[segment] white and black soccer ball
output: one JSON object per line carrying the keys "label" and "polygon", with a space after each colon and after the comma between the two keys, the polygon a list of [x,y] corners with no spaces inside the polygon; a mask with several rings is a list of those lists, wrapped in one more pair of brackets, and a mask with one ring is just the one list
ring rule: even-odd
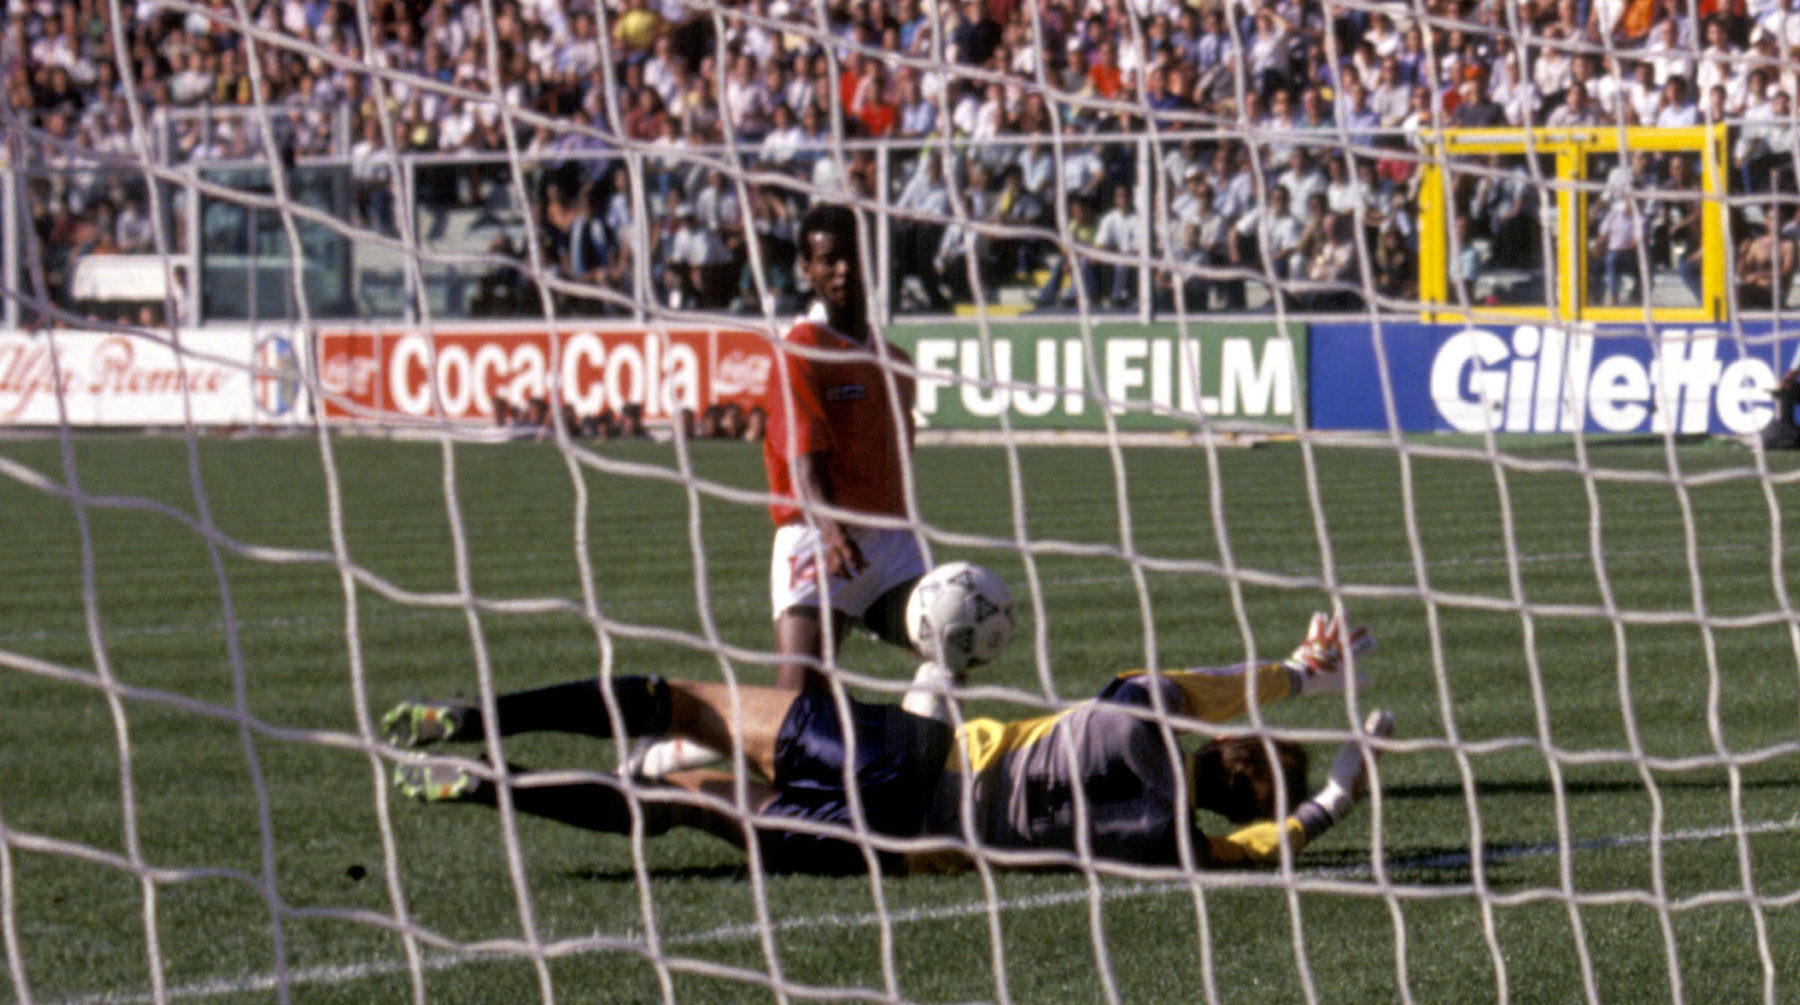
{"label": "white and black soccer ball", "polygon": [[983,567],[960,561],[940,565],[923,577],[913,590],[906,609],[906,626],[911,642],[920,653],[955,673],[993,662],[1003,654],[1013,638],[1015,627],[1014,603],[1010,591],[1001,577]]}

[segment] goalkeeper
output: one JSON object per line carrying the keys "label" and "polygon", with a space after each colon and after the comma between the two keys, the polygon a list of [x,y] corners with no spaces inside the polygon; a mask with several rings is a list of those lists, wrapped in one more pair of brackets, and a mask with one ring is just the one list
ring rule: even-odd
{"label": "goalkeeper", "polygon": [[[673,734],[741,754],[762,778],[740,779],[719,770],[678,771],[653,784],[628,784],[612,777],[552,781],[516,768],[502,774],[467,759],[416,755],[396,765],[395,784],[403,794],[428,802],[498,803],[497,785],[504,776],[514,809],[596,831],[628,834],[637,815],[650,835],[681,825],[701,829],[741,846],[754,836],[767,871],[845,874],[866,871],[870,861],[854,838],[857,813],[878,838],[944,837],[931,852],[902,852],[886,841],[874,859],[886,873],[941,871],[966,865],[977,849],[1028,852],[1013,863],[1035,867],[1077,864],[1072,854],[1085,846],[1098,858],[1145,864],[1177,865],[1183,826],[1197,865],[1224,866],[1274,861],[1284,840],[1296,852],[1341,819],[1359,801],[1372,751],[1356,740],[1340,749],[1324,787],[1304,801],[1306,754],[1296,744],[1250,737],[1219,739],[1175,758],[1152,710],[1159,700],[1167,715],[1217,723],[1287,696],[1340,692],[1354,656],[1373,647],[1368,630],[1315,614],[1307,638],[1289,660],[1242,667],[1119,675],[1097,697],[1050,716],[1009,722],[974,718],[957,730],[941,719],[848,698],[849,738],[831,692],[776,689],[638,676],[612,678],[610,704],[596,682],[586,680],[500,696],[495,705],[502,735],[549,730],[613,737],[615,717],[627,736]],[[384,732],[395,745],[417,748],[448,740],[483,741],[488,733],[480,711],[467,703],[408,701],[384,717]],[[1214,810],[1240,827],[1225,836],[1206,835],[1193,820],[1196,809]],[[1376,711],[1363,728],[1372,737],[1392,735],[1392,716]],[[749,814],[736,810],[740,784],[747,793]],[[1279,805],[1292,809],[1274,823]]]}

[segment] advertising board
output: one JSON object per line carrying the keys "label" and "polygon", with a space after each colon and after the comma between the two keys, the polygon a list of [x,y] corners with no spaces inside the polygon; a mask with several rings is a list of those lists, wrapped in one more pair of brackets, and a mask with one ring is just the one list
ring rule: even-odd
{"label": "advertising board", "polygon": [[752,332],[715,329],[647,330],[638,326],[594,327],[556,331],[543,327],[450,329],[428,334],[410,330],[325,331],[318,338],[324,414],[330,419],[360,421],[427,420],[492,421],[496,397],[518,406],[533,398],[547,398],[554,383],[565,401],[584,416],[642,403],[647,421],[661,421],[717,403],[755,404],[767,391],[772,368],[769,338]]}
{"label": "advertising board", "polygon": [[1185,333],[1175,324],[1104,323],[1090,326],[1092,350],[1080,324],[1067,322],[990,325],[991,354],[985,350],[980,328],[972,324],[893,327],[887,336],[908,351],[921,372],[916,407],[921,424],[928,428],[998,430],[1003,413],[1015,429],[1103,430],[1108,409],[1121,429],[1192,429],[1201,419],[1268,420],[1290,425],[1304,383],[1305,333],[1298,325],[1283,329],[1271,322],[1189,324]]}
{"label": "advertising board", "polygon": [[[987,354],[977,325],[894,326],[887,336],[911,355],[920,372],[916,408],[922,427],[953,429],[997,429],[1002,412],[1020,429],[1103,429],[1103,408],[1110,407],[1121,429],[1190,429],[1200,417],[1291,421],[1302,387],[1305,335],[1285,336],[1271,323],[1190,326],[1186,336],[1174,325],[1107,324],[1092,327],[1092,361],[1081,327],[1073,323],[995,325]],[[327,418],[356,421],[431,420],[492,421],[496,396],[515,404],[547,395],[552,382],[581,416],[641,402],[647,422],[665,421],[687,410],[733,401],[749,409],[768,392],[774,368],[769,336],[749,330],[707,329],[650,330],[623,325],[553,332],[541,326],[439,330],[430,335],[408,330],[328,330],[319,336],[319,367]]]}
{"label": "advertising board", "polygon": [[[1468,327],[1409,323],[1313,325],[1310,334],[1309,418],[1317,429],[1464,432],[1751,434],[1761,429],[1774,413],[1769,393],[1781,373],[1795,364],[1800,330],[1779,334],[1771,322],[1738,325],[1558,326],[1535,323]],[[1392,420],[1386,400],[1391,390]]]}
{"label": "advertising board", "polygon": [[181,333],[178,345],[168,332],[132,333],[61,330],[0,333],[0,424],[19,426],[56,426],[65,420],[73,426],[178,426],[189,422],[209,426],[290,425],[309,417],[303,381],[303,342],[284,327],[205,328]]}

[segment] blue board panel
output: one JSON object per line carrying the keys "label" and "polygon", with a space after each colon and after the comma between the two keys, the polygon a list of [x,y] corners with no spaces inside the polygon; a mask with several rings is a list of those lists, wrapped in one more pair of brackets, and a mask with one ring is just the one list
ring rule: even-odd
{"label": "blue board panel", "polygon": [[1312,428],[1334,430],[1399,430],[1407,432],[1573,432],[1750,434],[1762,429],[1774,412],[1769,392],[1782,372],[1799,362],[1800,330],[1788,324],[1780,333],[1770,321],[1738,325],[1558,326],[1535,324],[1463,326],[1410,323],[1314,325],[1309,331],[1309,418]]}

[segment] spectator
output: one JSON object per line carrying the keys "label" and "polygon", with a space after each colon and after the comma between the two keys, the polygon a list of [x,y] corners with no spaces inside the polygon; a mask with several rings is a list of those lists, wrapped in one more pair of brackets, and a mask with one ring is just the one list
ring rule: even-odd
{"label": "spectator", "polygon": [[1213,182],[1218,211],[1228,220],[1235,221],[1257,202],[1256,179],[1250,168],[1250,157],[1247,145],[1221,144],[1216,150],[1213,168]]}
{"label": "spectator", "polygon": [[990,17],[984,0],[965,0],[961,8],[962,14],[961,22],[951,33],[949,55],[955,62],[970,66],[980,66],[987,63],[1001,42],[1004,34],[1002,26]]}
{"label": "spectator", "polygon": [[761,262],[760,270],[752,268],[753,262],[748,259],[739,274],[737,302],[733,306],[734,311],[762,309],[765,313],[790,314],[798,309],[796,265],[799,213],[786,191],[773,185],[757,185],[751,189],[752,225]]}
{"label": "spectator", "polygon": [[624,134],[630,140],[640,143],[654,142],[666,134],[665,126],[669,118],[662,99],[656,90],[647,86],[633,92],[624,120]]}
{"label": "spectator", "polygon": [[[933,265],[949,286],[954,299],[965,302],[973,298],[977,282],[988,278],[991,272],[983,267],[990,253],[991,239],[984,228],[997,222],[997,193],[992,183],[992,173],[986,162],[978,158],[970,158],[967,183],[962,188],[957,222],[947,225],[940,240]],[[965,221],[971,221],[980,226],[971,226]]]}
{"label": "spectator", "polygon": [[1651,33],[1651,41],[1643,47],[1641,59],[1652,67],[1654,81],[1659,87],[1673,78],[1690,79],[1694,72],[1692,49],[1680,38],[1679,23],[1673,18],[1666,18],[1658,23]]}
{"label": "spectator", "polygon": [[1378,82],[1370,101],[1370,108],[1377,116],[1380,126],[1384,129],[1398,128],[1410,109],[1412,86],[1402,78],[1398,59],[1391,55],[1383,59],[1379,72]]}
{"label": "spectator", "polygon": [[1344,214],[1325,212],[1324,238],[1316,243],[1307,264],[1307,279],[1322,288],[1315,288],[1306,293],[1301,302],[1303,309],[1321,312],[1360,310],[1364,301],[1357,291],[1362,287],[1354,221]]}
{"label": "spectator", "polygon": [[1656,116],[1653,124],[1661,128],[1682,128],[1694,126],[1700,122],[1700,108],[1690,99],[1687,79],[1680,76],[1671,76],[1664,83]]}
{"label": "spectator", "polygon": [[[1409,301],[1417,297],[1416,267],[1405,237],[1398,228],[1384,225],[1380,232],[1373,260],[1374,282],[1378,293],[1383,299]],[[1402,310],[1408,305],[1402,304]]]}
{"label": "spectator", "polygon": [[940,155],[929,151],[916,161],[913,174],[895,202],[896,218],[891,226],[892,242],[890,273],[890,303],[904,305],[909,279],[915,282],[928,307],[934,311],[947,312],[952,306],[940,287],[942,281],[934,263],[936,250],[942,246],[946,221],[951,213],[951,203]]}
{"label": "spectator", "polygon": [[363,121],[361,136],[350,152],[350,176],[351,198],[361,224],[380,234],[395,234],[394,202],[391,171],[393,156],[382,136],[380,122],[374,118]]}
{"label": "spectator", "polygon": [[1796,240],[1771,227],[1762,234],[1742,240],[1737,249],[1736,262],[1739,279],[1737,291],[1739,309],[1768,310],[1786,305],[1800,257]]}
{"label": "spectator", "polygon": [[[1641,277],[1636,278],[1640,243],[1644,225],[1634,199],[1627,197],[1610,201],[1590,244],[1590,256],[1603,262],[1603,303],[1607,306],[1625,305],[1638,298],[1642,285]],[[1625,286],[1631,280],[1632,292],[1630,300],[1626,299]]]}
{"label": "spectator", "polygon": [[934,135],[937,130],[937,106],[925,96],[921,88],[917,70],[910,66],[903,65],[895,71],[894,79],[897,114],[896,135],[903,139],[921,139]]}
{"label": "spectator", "polygon": [[1696,90],[1702,94],[1708,94],[1714,86],[1726,84],[1742,75],[1742,52],[1730,42],[1728,26],[1722,17],[1715,15],[1705,22],[1705,46],[1701,51],[1694,70],[1693,79]]}
{"label": "spectator", "polygon": [[[1132,190],[1124,185],[1113,188],[1111,208],[1101,218],[1096,229],[1094,244],[1095,248],[1122,256],[1134,256],[1141,253],[1141,228]],[[1112,262],[1107,265],[1110,275],[1108,302],[1113,308],[1125,308],[1135,299],[1135,268],[1123,262]]]}
{"label": "spectator", "polygon": [[114,239],[119,252],[123,254],[137,254],[155,251],[155,238],[154,225],[143,197],[134,195],[126,198],[114,224]]}
{"label": "spectator", "polygon": [[1399,51],[1402,43],[1402,33],[1398,31],[1388,11],[1378,8],[1371,13],[1370,26],[1365,36],[1366,41],[1371,45],[1375,53],[1383,62],[1384,70],[1388,60],[1393,59]]}
{"label": "spectator", "polygon": [[1645,125],[1654,124],[1662,103],[1663,88],[1656,83],[1656,68],[1646,60],[1633,64],[1632,79],[1625,92],[1625,102],[1621,110],[1621,115],[1628,111],[1631,118],[1620,120],[1629,125]]}
{"label": "spectator", "polygon": [[1031,140],[1019,147],[1016,162],[1020,170],[1023,188],[1037,203],[1047,213],[1055,198],[1056,162],[1051,152],[1042,142]]}
{"label": "spectator", "polygon": [[579,200],[579,212],[570,223],[565,255],[562,264],[564,276],[596,288],[595,292],[571,297],[564,305],[565,311],[578,316],[598,316],[621,310],[621,306],[607,300],[605,293],[614,292],[621,301],[628,301],[632,259],[628,240],[608,223],[599,198],[591,190]]}
{"label": "spectator", "polygon": [[1377,131],[1381,125],[1380,116],[1369,106],[1367,90],[1359,80],[1352,79],[1344,86],[1344,99],[1336,106],[1339,122],[1351,145],[1361,150],[1373,149],[1378,141]]}
{"label": "spectator", "polygon": [[[1193,220],[1198,226],[1198,242],[1206,265],[1216,268],[1230,264],[1233,220],[1216,206],[1214,190],[1208,185],[1201,191],[1201,201]],[[1244,308],[1244,289],[1241,281],[1235,282],[1209,282],[1209,289],[1219,289],[1226,308],[1240,310]]]}
{"label": "spectator", "polygon": [[1726,106],[1728,116],[1735,119],[1766,117],[1769,107],[1768,73],[1763,67],[1753,67],[1733,78],[1728,94]]}
{"label": "spectator", "polygon": [[1542,96],[1546,104],[1554,105],[1562,101],[1568,90],[1575,83],[1574,56],[1564,47],[1568,44],[1560,29],[1553,27],[1540,36],[1540,40],[1529,41],[1527,50],[1531,59],[1530,78],[1536,93]]}
{"label": "spectator", "polygon": [[776,100],[759,73],[756,58],[748,53],[740,53],[731,62],[731,71],[725,87],[724,102],[726,117],[737,139],[752,143],[759,141],[771,128]]}
{"label": "spectator", "polygon": [[1255,206],[1238,219],[1234,227],[1232,263],[1279,281],[1288,278],[1291,259],[1303,230],[1303,222],[1292,215],[1289,189],[1275,185],[1268,191],[1268,204]]}
{"label": "spectator", "polygon": [[[1169,211],[1176,229],[1175,236],[1179,236],[1179,228],[1197,220],[1200,214],[1203,195],[1208,209],[1211,209],[1212,196],[1210,188],[1207,184],[1205,170],[1198,163],[1186,169],[1184,180],[1184,188],[1169,201]],[[1172,246],[1175,242],[1168,238],[1172,235],[1164,233],[1165,246]]]}
{"label": "spectator", "polygon": [[[893,133],[898,121],[899,109],[888,100],[888,84],[885,64],[877,59],[862,58],[862,72],[857,81],[853,95],[848,105],[848,111],[862,125],[862,135],[875,138],[885,138]],[[999,85],[990,85],[997,89]]]}
{"label": "spectator", "polygon": [[1287,190],[1290,197],[1290,205],[1308,206],[1313,195],[1324,193],[1329,186],[1329,178],[1317,165],[1308,149],[1303,146],[1290,147],[1287,164],[1281,169],[1276,184]]}
{"label": "spectator", "polygon": [[1264,6],[1257,10],[1253,18],[1253,28],[1247,41],[1247,60],[1252,90],[1264,95],[1284,95],[1290,83],[1291,48],[1294,42],[1287,22],[1273,6]]}
{"label": "spectator", "polygon": [[1363,180],[1351,178],[1349,169],[1342,154],[1334,151],[1320,159],[1324,167],[1325,183],[1322,190],[1326,198],[1327,208],[1333,212],[1354,216],[1358,206],[1364,203]]}
{"label": "spectator", "polygon": [[1263,146],[1267,151],[1267,162],[1275,164],[1285,164],[1295,146],[1295,134],[1299,124],[1293,112],[1289,91],[1283,89],[1275,92],[1270,100],[1268,114],[1259,119],[1247,118],[1253,128],[1264,134]]}
{"label": "spectator", "polygon": [[1776,90],[1773,94],[1765,110],[1750,117],[1743,127],[1740,136],[1738,161],[1745,189],[1754,192],[1791,192],[1795,190],[1794,158],[1800,153],[1792,111],[1792,98],[1786,91]]}
{"label": "spectator", "polygon": [[1578,85],[1570,88],[1565,92],[1564,102],[1550,112],[1545,124],[1552,128],[1580,128],[1598,125],[1601,120],[1597,110],[1591,102],[1587,89]]}
{"label": "spectator", "polygon": [[[1522,73],[1517,55],[1509,52],[1496,63],[1497,71],[1490,93],[1491,100],[1501,108],[1505,125],[1518,126],[1539,121],[1539,98],[1534,84]],[[1588,66],[1586,57],[1577,57],[1574,66]],[[1585,89],[1584,85],[1577,80],[1570,89]]]}
{"label": "spectator", "polygon": [[802,149],[808,142],[807,133],[796,119],[792,110],[786,104],[775,104],[770,129],[759,143],[758,163],[765,167],[793,174],[802,158]]}
{"label": "spectator", "polygon": [[1479,67],[1471,66],[1464,70],[1462,81],[1458,89],[1459,101],[1449,120],[1451,126],[1457,128],[1493,128],[1507,124],[1505,112],[1488,94],[1486,72]]}
{"label": "spectator", "polygon": [[[1036,306],[1043,307],[1075,305],[1078,301],[1078,282],[1080,302],[1093,303],[1096,294],[1095,269],[1090,257],[1081,249],[1094,247],[1096,230],[1091,203],[1081,198],[1072,198],[1067,202],[1069,218],[1061,253],[1053,263],[1050,275],[1035,297]],[[1065,279],[1069,284],[1069,290],[1062,290]]]}
{"label": "spectator", "polygon": [[705,169],[706,184],[692,197],[697,224],[718,237],[731,257],[734,269],[742,265],[746,253],[745,219],[734,182],[722,170],[709,167]]}
{"label": "spectator", "polygon": [[668,248],[666,272],[684,273],[685,282],[681,288],[692,298],[691,306],[703,309],[722,309],[730,303],[735,285],[735,265],[730,251],[719,233],[714,229],[701,225],[692,204],[682,201],[675,210],[675,229]]}
{"label": "spectator", "polygon": [[1209,260],[1202,242],[1200,224],[1194,219],[1182,224],[1172,254],[1174,270],[1159,270],[1156,277],[1155,300],[1157,310],[1162,312],[1177,311],[1203,313],[1207,310],[1210,284],[1203,271]]}

